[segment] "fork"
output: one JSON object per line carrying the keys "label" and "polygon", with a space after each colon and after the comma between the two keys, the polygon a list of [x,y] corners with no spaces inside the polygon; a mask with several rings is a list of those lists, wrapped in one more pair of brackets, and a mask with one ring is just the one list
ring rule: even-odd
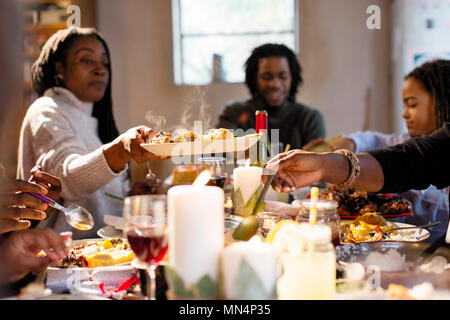
{"label": "fork", "polygon": [[[146,179],[148,183],[150,186],[154,183],[156,179],[156,175],[152,172],[151,168],[151,164],[149,159],[147,162],[148,166],[148,172],[146,176]],[[146,143],[148,143],[150,142],[148,138],[146,136]]]}

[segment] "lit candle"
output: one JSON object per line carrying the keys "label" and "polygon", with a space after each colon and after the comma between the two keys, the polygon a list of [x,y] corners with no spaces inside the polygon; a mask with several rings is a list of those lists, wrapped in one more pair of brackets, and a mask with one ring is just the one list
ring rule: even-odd
{"label": "lit candle", "polygon": [[233,170],[234,180],[234,186],[235,192],[239,188],[241,191],[243,196],[244,204],[247,203],[248,200],[261,184],[261,179],[263,168],[252,166],[245,167],[238,167]]}
{"label": "lit candle", "polygon": [[170,188],[168,192],[168,217],[169,239],[169,263],[178,273],[183,280],[186,287],[196,283],[205,275],[209,275],[213,281],[217,281],[220,255],[224,245],[224,193],[221,188],[210,186],[201,186],[183,185]]}
{"label": "lit candle", "polygon": [[[237,299],[234,293],[234,288],[236,284],[236,280],[243,260],[253,269],[258,276],[263,286],[266,296],[254,296],[242,297],[245,299],[268,299],[274,291],[276,280],[276,252],[272,245],[266,243],[262,243],[258,236],[255,236],[248,241],[236,242],[226,247],[223,251],[221,265],[225,298],[230,299]],[[257,295],[263,295],[259,291]]]}

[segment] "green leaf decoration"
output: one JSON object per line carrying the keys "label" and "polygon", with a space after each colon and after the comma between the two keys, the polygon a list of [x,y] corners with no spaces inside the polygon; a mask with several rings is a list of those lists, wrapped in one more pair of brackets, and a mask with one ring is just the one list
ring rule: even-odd
{"label": "green leaf decoration", "polygon": [[196,286],[198,293],[199,297],[202,298],[213,298],[217,297],[218,293],[218,284],[214,281],[212,280],[210,276],[206,275],[205,274],[198,282]]}
{"label": "green leaf decoration", "polygon": [[245,205],[243,210],[243,214],[244,216],[248,216],[252,214],[253,210],[257,203],[259,197],[262,191],[263,187],[264,186],[260,185],[251,196]]}
{"label": "green leaf decoration", "polygon": [[176,270],[167,265],[165,266],[164,267],[164,274],[169,288],[173,291],[176,296],[184,298],[193,298],[194,294],[190,290],[186,289],[183,279],[180,277]]}
{"label": "green leaf decoration", "polygon": [[243,259],[240,266],[234,285],[233,290],[233,298],[243,300],[264,300],[273,298],[268,294],[266,293],[263,285],[259,277],[252,267]]}
{"label": "green leaf decoration", "polygon": [[177,298],[190,299],[207,299],[216,298],[218,294],[219,289],[219,285],[208,275],[203,276],[194,287],[194,284],[187,289],[183,280],[174,268],[167,265],[164,268],[164,273],[166,281],[170,290],[172,290],[174,294]]}
{"label": "green leaf decoration", "polygon": [[232,199],[235,212],[236,215],[240,215],[241,217],[243,210],[244,206],[244,202],[242,192],[239,187],[237,190],[233,190]]}
{"label": "green leaf decoration", "polygon": [[[237,190],[233,190],[232,197],[235,213],[236,215],[245,217],[251,215],[261,193],[263,189],[263,185],[260,185],[251,196],[245,204],[244,203],[242,192],[239,187]],[[257,213],[263,210],[265,206],[265,204],[263,201],[261,205],[258,209],[256,213]]]}

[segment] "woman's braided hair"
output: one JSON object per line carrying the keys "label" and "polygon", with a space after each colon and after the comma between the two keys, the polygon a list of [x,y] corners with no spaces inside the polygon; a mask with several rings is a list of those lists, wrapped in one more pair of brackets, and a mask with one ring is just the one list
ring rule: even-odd
{"label": "woman's braided hair", "polygon": [[[66,29],[60,30],[51,36],[44,45],[37,60],[34,63],[31,70],[33,88],[39,96],[42,96],[47,89],[65,85],[57,77],[56,62],[60,62],[64,66],[66,63],[66,55],[67,51],[72,45],[74,41],[82,37],[93,37],[99,40],[104,46],[109,61],[111,61],[108,47],[105,41],[99,32],[92,28],[87,28],[71,27]],[[107,143],[115,139],[119,134],[113,116],[111,85],[111,67],[108,63],[109,77],[109,81],[104,95],[102,99],[94,103],[92,116],[98,119],[98,134],[102,143]]]}
{"label": "woman's braided hair", "polygon": [[425,63],[418,67],[417,67],[406,76],[405,79],[412,77],[421,83],[425,90],[431,95],[434,100],[435,105],[436,125],[437,129],[441,128],[444,122],[450,122],[450,60],[436,60],[434,61]]}

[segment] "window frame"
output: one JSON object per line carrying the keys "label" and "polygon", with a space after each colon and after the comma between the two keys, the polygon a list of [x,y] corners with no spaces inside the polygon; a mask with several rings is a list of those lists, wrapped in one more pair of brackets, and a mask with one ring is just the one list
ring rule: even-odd
{"label": "window frame", "polygon": [[[173,63],[173,72],[174,84],[178,86],[187,86],[198,85],[196,84],[183,82],[183,64],[182,60],[183,56],[183,48],[182,43],[184,37],[181,30],[181,0],[172,0],[172,43],[173,47],[172,51]],[[293,31],[294,37],[294,47],[293,49],[296,55],[300,55],[300,34],[299,25],[300,21],[299,12],[299,0],[293,0],[294,4],[294,17],[293,21],[294,25]],[[260,32],[229,33],[213,33],[210,35],[249,35],[268,34],[267,30]],[[242,83],[246,80],[240,81],[228,81],[224,80],[220,82],[233,84]],[[287,32],[285,31],[271,33],[274,34],[284,34]],[[190,35],[190,37],[197,36],[201,37],[205,35]],[[217,80],[213,80],[210,82],[214,82]]]}

